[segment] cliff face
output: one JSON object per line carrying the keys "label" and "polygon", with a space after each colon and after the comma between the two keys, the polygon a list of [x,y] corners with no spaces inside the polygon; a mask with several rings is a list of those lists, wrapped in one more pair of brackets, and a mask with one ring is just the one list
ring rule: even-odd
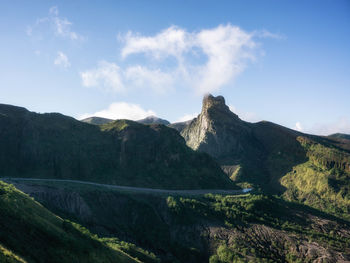
{"label": "cliff face", "polygon": [[[280,194],[284,193],[289,199],[306,200],[319,209],[321,206],[314,200],[328,200],[328,208],[332,207],[331,195],[338,200],[336,206],[346,214],[349,202],[345,196],[349,196],[348,186],[350,170],[350,155],[347,140],[340,141],[335,138],[315,136],[306,134],[266,121],[251,123],[240,120],[238,116],[229,110],[222,96],[215,97],[208,95],[203,98],[203,106],[200,115],[185,127],[181,132],[188,146],[198,151],[207,153],[215,158],[232,180],[243,183],[248,183],[256,189]],[[305,180],[311,183],[305,185]],[[306,172],[309,176],[305,177]]]}
{"label": "cliff face", "polygon": [[202,110],[199,116],[190,123],[187,127],[182,130],[181,134],[185,139],[188,146],[196,150],[207,153],[219,160],[221,163],[230,162],[244,158],[244,156],[248,150],[259,151],[260,146],[252,135],[252,129],[235,114],[229,110],[222,96],[214,97],[211,95],[204,96]]}

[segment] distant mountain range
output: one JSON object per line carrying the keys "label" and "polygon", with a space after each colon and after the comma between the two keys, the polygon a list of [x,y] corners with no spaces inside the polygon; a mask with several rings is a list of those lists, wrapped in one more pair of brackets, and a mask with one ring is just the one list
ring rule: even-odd
{"label": "distant mountain range", "polygon": [[[169,121],[159,118],[155,116],[148,116],[148,117],[136,121],[136,122],[144,124],[158,124],[169,125],[170,123]],[[90,117],[88,118],[83,119],[80,121],[85,122],[91,124],[97,125],[101,125],[116,121],[111,119],[99,117]]]}

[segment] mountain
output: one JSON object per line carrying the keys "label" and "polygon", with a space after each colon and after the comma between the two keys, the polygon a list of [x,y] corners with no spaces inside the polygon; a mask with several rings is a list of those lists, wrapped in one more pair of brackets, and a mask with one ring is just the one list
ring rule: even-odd
{"label": "mountain", "polygon": [[334,138],[345,139],[350,140],[350,134],[336,133],[334,134],[332,134],[327,137]]}
{"label": "mountain", "polygon": [[149,116],[143,119],[139,120],[136,121],[136,122],[144,124],[158,124],[169,125],[170,123],[170,122],[164,119],[159,118],[155,116]]}
{"label": "mountain", "polygon": [[96,125],[100,125],[109,123],[114,121],[114,120],[106,118],[98,117],[89,117],[84,119],[83,119],[80,121],[87,123]]}
{"label": "mountain", "polygon": [[179,132],[183,132],[181,131],[193,121],[191,120],[187,120],[189,121],[180,122],[172,123],[167,126],[174,129],[175,129]]}
{"label": "mountain", "polygon": [[214,157],[231,179],[242,185],[248,185],[267,193],[280,194],[290,200],[300,201],[312,206],[334,213],[338,212],[344,217],[350,212],[350,151],[346,146],[331,138],[304,134],[273,123],[264,121],[256,123],[251,123],[243,121],[227,107],[222,96],[215,97],[211,95],[204,96],[201,114],[183,129],[181,133],[189,147],[200,152],[204,152]]}
{"label": "mountain", "polygon": [[4,177],[21,177],[71,179],[83,180],[113,184],[135,186],[177,189],[184,189],[219,188],[226,189],[235,187],[212,158],[206,154],[198,153],[187,147],[183,138],[173,129],[158,124],[146,125],[127,120],[119,120],[103,125],[91,125],[57,113],[38,114],[19,107],[1,104],[0,109],[0,174]]}
{"label": "mountain", "polygon": [[[68,220],[65,220],[49,211],[40,204],[13,186],[0,181],[0,262],[50,262],[54,263],[89,262],[119,262],[124,263],[141,262],[122,250],[127,250],[124,246],[119,246],[106,239],[102,240],[81,226]],[[153,257],[155,263],[157,258]]]}

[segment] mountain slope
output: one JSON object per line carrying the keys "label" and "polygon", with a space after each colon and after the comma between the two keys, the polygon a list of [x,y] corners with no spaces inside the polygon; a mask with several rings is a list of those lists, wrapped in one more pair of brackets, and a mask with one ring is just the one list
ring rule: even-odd
{"label": "mountain slope", "polygon": [[137,120],[136,122],[144,124],[158,124],[169,125],[170,123],[170,122],[164,119],[159,118],[155,116],[149,116],[143,119]]}
{"label": "mountain slope", "polygon": [[335,138],[344,139],[350,140],[350,134],[336,133],[334,134],[332,134],[327,137]]}
{"label": "mountain slope", "polygon": [[[200,115],[181,131],[181,135],[185,138],[187,145],[196,150],[207,153],[214,157],[231,179],[244,184],[249,184],[263,192],[283,194],[287,198],[304,202],[309,205],[335,213],[336,210],[344,217],[349,211],[350,193],[348,187],[350,183],[350,153],[347,148],[346,143],[342,143],[335,139],[324,137],[304,134],[270,122],[249,123],[241,120],[228,109],[222,96],[216,97],[209,95],[204,98],[202,111]],[[325,209],[333,206],[337,209]],[[304,174],[311,175],[306,178]]]}
{"label": "mountain slope", "polygon": [[80,121],[87,123],[96,125],[100,125],[108,123],[115,121],[114,120],[106,118],[98,117],[90,117],[86,118]]}
{"label": "mountain slope", "polygon": [[87,230],[76,224],[61,218],[52,213],[31,198],[11,186],[0,181],[0,258],[1,262],[61,262],[140,262],[120,250],[112,248],[92,234]]}
{"label": "mountain slope", "polygon": [[21,177],[71,179],[85,180],[112,184],[174,189],[220,188],[225,189],[234,187],[233,183],[229,181],[218,165],[206,154],[198,153],[187,147],[182,137],[174,130],[163,125],[144,125],[133,121],[119,120],[101,126],[87,124],[57,113],[39,114],[30,112],[23,108],[0,104],[0,175],[8,177]]}

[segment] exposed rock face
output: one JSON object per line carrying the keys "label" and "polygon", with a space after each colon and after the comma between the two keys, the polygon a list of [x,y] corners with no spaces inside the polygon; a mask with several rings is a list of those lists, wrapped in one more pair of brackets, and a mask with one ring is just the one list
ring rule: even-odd
{"label": "exposed rock face", "polygon": [[[254,187],[274,192],[282,193],[285,189],[280,183],[280,179],[293,169],[297,165],[304,163],[309,159],[314,164],[321,165],[327,170],[338,169],[348,173],[350,156],[346,151],[346,143],[333,138],[315,136],[301,133],[273,123],[265,121],[254,123],[242,121],[237,115],[230,111],[222,96],[215,97],[211,95],[206,95],[203,100],[202,110],[200,115],[196,118],[181,131],[181,135],[185,138],[187,145],[193,149],[207,153],[216,159],[231,179],[251,183]],[[334,146],[339,147],[340,152],[333,150]]]}
{"label": "exposed rock face", "polygon": [[221,96],[215,97],[210,94],[204,97],[202,110],[200,115],[196,118],[186,127],[182,130],[181,134],[185,139],[188,146],[195,150],[205,152],[218,159],[221,163],[230,162],[242,158],[247,150],[259,151],[259,146],[252,134],[252,129],[234,113],[230,111],[229,107],[225,103],[225,99]]}

